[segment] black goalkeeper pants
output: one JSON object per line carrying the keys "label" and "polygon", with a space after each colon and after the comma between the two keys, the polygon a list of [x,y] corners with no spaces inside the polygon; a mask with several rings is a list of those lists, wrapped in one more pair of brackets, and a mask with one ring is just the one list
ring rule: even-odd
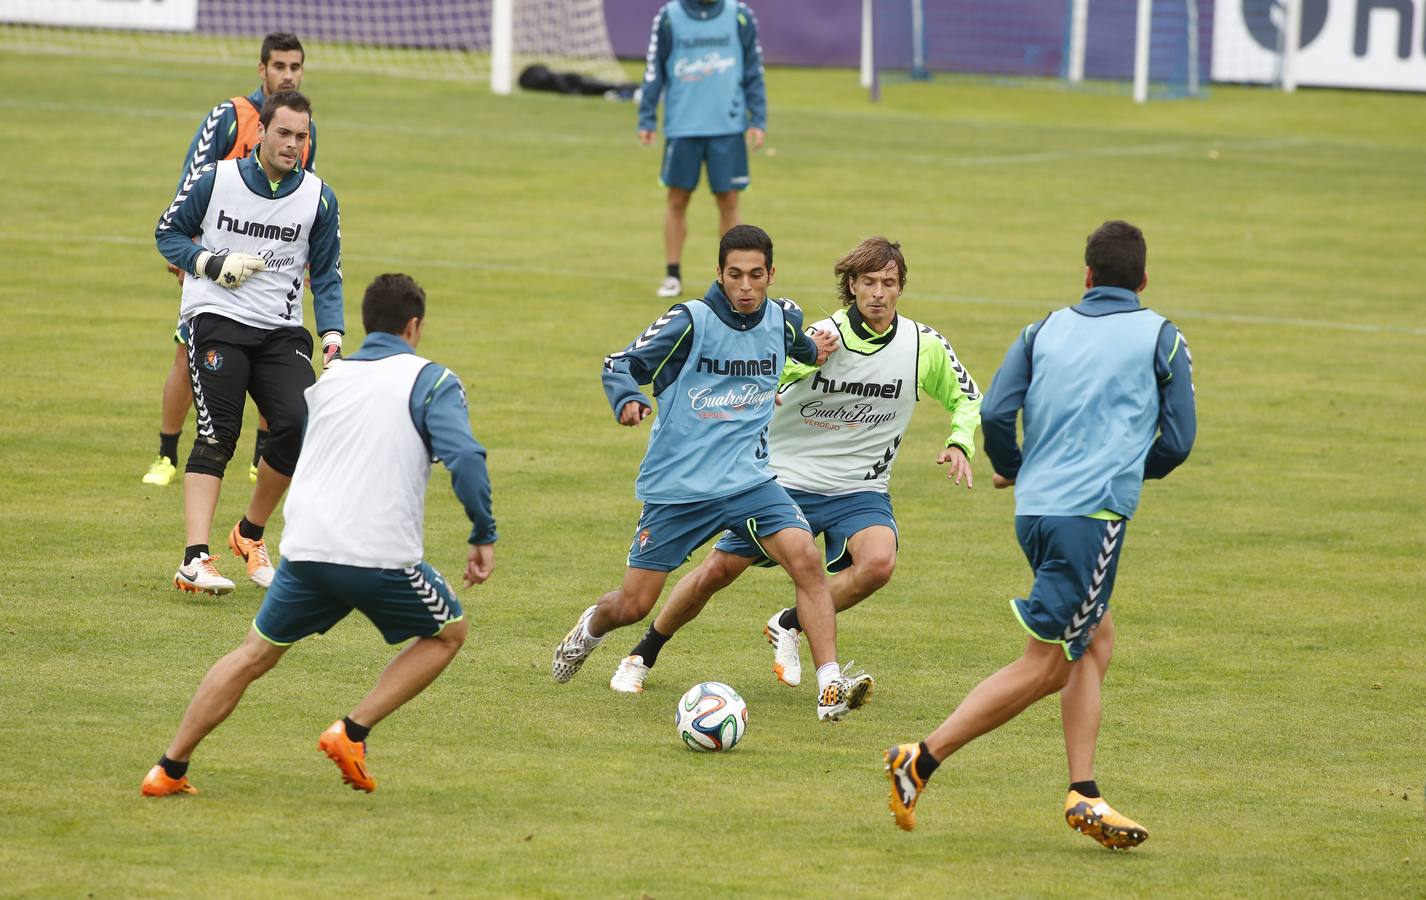
{"label": "black goalkeeper pants", "polygon": [[222,477],[228,462],[234,454],[241,428],[246,394],[251,396],[269,426],[269,436],[262,456],[277,473],[291,476],[299,455],[306,415],[304,391],[316,381],[311,360],[313,337],[299,325],[267,329],[246,325],[216,314],[204,313],[189,320],[188,361],[193,390],[197,437],[185,471]]}

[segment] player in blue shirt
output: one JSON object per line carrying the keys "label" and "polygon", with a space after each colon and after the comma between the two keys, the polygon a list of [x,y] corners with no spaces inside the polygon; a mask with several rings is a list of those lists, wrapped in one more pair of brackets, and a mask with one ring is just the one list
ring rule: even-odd
{"label": "player in blue shirt", "polygon": [[871,677],[836,664],[834,607],[807,520],[768,468],[768,434],[778,379],[789,356],[807,364],[820,364],[838,346],[834,334],[818,331],[805,336],[801,310],[789,300],[766,297],[774,276],[771,239],[762,229],[741,224],[729,230],[720,241],[717,278],[703,298],[677,304],[622,351],[606,357],[603,381],[613,411],[621,426],[637,426],[652,410],[638,385],[652,384],[658,410],[636,483],[636,496],[645,503],[629,552],[623,583],[586,610],[553,653],[552,673],[557,682],[568,682],[611,630],[643,620],[655,604],[670,572],[681,566],[698,546],[729,529],[787,570],[796,585],[797,609],[818,669],[818,718],[832,721],[863,704],[873,685]]}
{"label": "player in blue shirt", "polygon": [[[1101,715],[1100,689],[1112,655],[1114,627],[1108,606],[1128,521],[1136,511],[1143,479],[1164,477],[1187,458],[1197,432],[1191,361],[1184,337],[1173,324],[1139,303],[1138,295],[1146,286],[1146,245],[1141,230],[1125,221],[1109,221],[1088,236],[1085,254],[1087,291],[1077,305],[1058,310],[1025,329],[1009,349],[982,406],[982,428],[996,488],[1016,487],[1016,533],[1035,576],[1028,598],[1012,600],[1012,611],[1030,636],[1022,657],[978,684],[947,719],[922,741],[890,747],[884,755],[890,787],[889,805],[901,829],[914,828],[916,801],[938,764],[972,740],[1004,724],[1043,697],[1059,691],[1070,783],[1064,814],[1070,826],[1112,849],[1130,849],[1147,839],[1148,830],[1112,809],[1101,797],[1092,771]],[[1016,415],[1023,410],[1024,454],[1016,443]]]}
{"label": "player in blue shirt", "polygon": [[669,0],[660,10],[653,23],[639,110],[639,137],[644,146],[653,143],[659,98],[663,95],[665,145],[659,178],[668,191],[664,225],[667,273],[656,294],[670,299],[682,294],[680,259],[686,235],[686,210],[704,164],[719,211],[721,235],[739,223],[738,195],[750,185],[745,132],[757,149],[764,143],[766,124],[766,95],[756,19],[747,4],[730,0]]}

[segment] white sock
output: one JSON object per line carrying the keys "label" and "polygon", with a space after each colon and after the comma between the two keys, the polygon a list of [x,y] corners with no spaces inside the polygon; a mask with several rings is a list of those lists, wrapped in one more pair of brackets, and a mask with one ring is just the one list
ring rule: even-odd
{"label": "white sock", "polygon": [[601,643],[605,635],[601,635],[597,636],[593,635],[590,629],[590,624],[592,621],[592,616],[582,621],[582,627],[583,637],[596,644]]}
{"label": "white sock", "polygon": [[816,673],[819,694],[826,686],[840,676],[841,669],[838,663],[834,661],[823,664],[817,668]]}

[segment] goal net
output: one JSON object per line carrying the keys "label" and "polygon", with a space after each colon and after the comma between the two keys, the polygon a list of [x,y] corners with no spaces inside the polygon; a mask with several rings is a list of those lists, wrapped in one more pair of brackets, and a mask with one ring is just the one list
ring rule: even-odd
{"label": "goal net", "polygon": [[346,69],[398,76],[487,81],[499,92],[523,66],[537,61],[556,71],[574,71],[612,81],[626,81],[612,52],[601,0],[167,0],[163,3],[116,3],[105,0],[8,0],[0,4],[0,50],[125,56],[152,53],[171,60],[254,62],[261,37],[272,31],[294,32],[324,69]]}

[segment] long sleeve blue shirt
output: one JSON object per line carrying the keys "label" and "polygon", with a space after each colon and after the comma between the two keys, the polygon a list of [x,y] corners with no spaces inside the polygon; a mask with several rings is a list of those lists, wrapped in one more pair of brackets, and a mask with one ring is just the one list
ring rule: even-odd
{"label": "long sleeve blue shirt", "polygon": [[[442,463],[450,473],[453,490],[473,525],[469,544],[490,544],[498,539],[492,508],[491,487],[487,466],[486,451],[473,435],[470,425],[466,393],[458,377],[449,368],[431,362],[419,372],[413,386],[410,401],[411,419],[433,459]],[[414,349],[400,336],[382,332],[375,332],[368,335],[359,349],[348,358],[355,360],[377,360],[398,354],[415,354]]]}
{"label": "long sleeve blue shirt", "polygon": [[[1176,326],[1166,321],[1160,328],[1153,363],[1159,389],[1159,432],[1144,463],[1144,478],[1164,478],[1188,457],[1196,436],[1196,415],[1192,377],[1192,362],[1186,340]],[[1036,333],[1043,320],[1026,327],[1009,348],[981,407],[981,422],[985,451],[996,473],[1013,480],[1020,470],[1022,459],[1016,433],[1016,421],[1032,379],[1032,350]],[[1140,307],[1135,292],[1113,288],[1092,288],[1073,309],[1086,316],[1111,315]]]}
{"label": "long sleeve blue shirt", "polygon": [[[339,208],[336,196],[329,185],[323,183],[320,200],[309,239],[309,262],[317,333],[344,332],[343,291],[342,287]],[[211,200],[217,164],[210,164],[201,168],[182,184],[173,202],[160,218],[155,231],[156,246],[167,260],[195,277],[202,276],[195,269],[196,260],[203,248],[192,240],[201,235],[203,222]],[[256,195],[275,199],[287,196],[296,190],[308,173],[297,167],[274,184],[258,162],[256,147],[251,155],[238,161],[238,169],[245,183]]]}
{"label": "long sleeve blue shirt", "polygon": [[[657,127],[657,108],[660,97],[667,90],[675,90],[677,85],[669,80],[668,64],[676,40],[666,5],[657,14],[653,23],[640,99],[638,128],[642,131],[654,131]],[[756,17],[745,3],[737,3],[738,38],[742,51],[742,70],[740,80],[747,112],[746,126],[765,130],[767,122],[767,101],[763,61]],[[730,0],[719,0],[706,6],[698,0],[671,0],[681,4],[690,16],[701,19],[716,17]]]}
{"label": "long sleeve blue shirt", "polygon": [[[605,357],[602,382],[616,419],[627,402],[634,401],[653,408],[638,386],[651,383],[655,396],[675,380],[687,361],[693,330],[693,318],[685,305],[676,304],[623,350]],[[720,284],[714,281],[703,299],[721,322],[736,330],[746,331],[760,323],[770,302],[783,306],[786,323],[786,356],[803,363],[815,364],[818,353],[816,345],[802,332],[803,312],[795,303],[788,299],[768,298],[755,313],[745,315],[734,310]]]}

